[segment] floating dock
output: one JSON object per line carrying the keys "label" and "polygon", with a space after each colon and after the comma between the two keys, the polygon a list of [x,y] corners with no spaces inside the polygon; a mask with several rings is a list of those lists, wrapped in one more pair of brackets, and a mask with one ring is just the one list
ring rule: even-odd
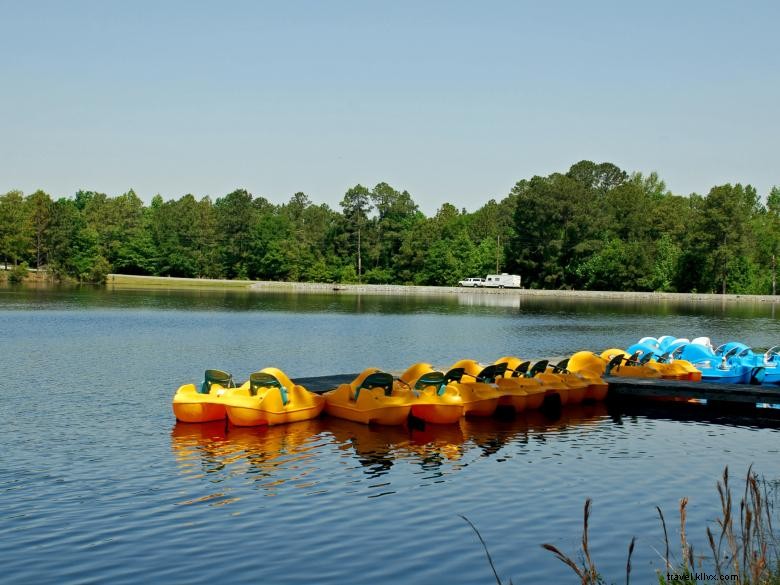
{"label": "floating dock", "polygon": [[[338,374],[322,376],[299,378],[293,380],[294,383],[303,386],[308,390],[315,393],[323,393],[333,389],[342,384],[347,384],[353,381],[359,374]],[[398,377],[394,372],[393,377]]]}
{"label": "floating dock", "polygon": [[[677,399],[684,401],[693,399],[706,400],[709,407],[730,408],[742,411],[754,409],[767,404],[780,405],[780,387],[739,384],[726,384],[665,379],[636,378],[613,376],[602,377],[609,385],[608,400]],[[298,378],[294,383],[302,385],[312,392],[321,393],[332,389],[341,384],[349,383],[357,377],[357,373]]]}
{"label": "floating dock", "polygon": [[612,376],[604,376],[609,386],[609,398],[619,400],[666,398],[686,400],[706,400],[709,406],[744,408],[751,408],[767,404],[780,404],[780,387],[742,384],[729,384],[660,379],[631,378]]}
{"label": "floating dock", "polygon": [[763,403],[780,402],[780,387],[742,384],[729,384],[660,379],[634,378],[611,376],[605,376],[604,380],[609,384],[610,396],[621,397],[677,397],[687,399],[705,399],[709,401],[741,403]]}

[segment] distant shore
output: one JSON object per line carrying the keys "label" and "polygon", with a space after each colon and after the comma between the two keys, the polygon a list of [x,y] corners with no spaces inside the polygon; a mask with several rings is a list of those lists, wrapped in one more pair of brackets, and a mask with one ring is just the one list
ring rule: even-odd
{"label": "distant shore", "polygon": [[728,295],[697,293],[677,293],[561,290],[476,288],[432,286],[353,284],[331,283],[310,283],[266,281],[202,279],[109,274],[107,281],[109,287],[119,288],[212,289],[246,290],[259,293],[268,292],[283,292],[298,293],[421,296],[485,295],[565,299],[618,300],[656,302],[660,301],[686,303],[690,302],[780,303],[780,296],[762,295]]}

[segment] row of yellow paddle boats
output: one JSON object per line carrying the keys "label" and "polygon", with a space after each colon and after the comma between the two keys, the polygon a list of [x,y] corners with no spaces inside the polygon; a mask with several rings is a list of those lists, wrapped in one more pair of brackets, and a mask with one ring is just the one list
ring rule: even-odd
{"label": "row of yellow paddle boats", "polygon": [[473,360],[460,360],[445,372],[435,370],[429,363],[416,363],[397,378],[376,368],[367,368],[352,381],[322,394],[314,393],[295,383],[280,369],[267,368],[252,374],[241,386],[236,386],[230,374],[217,370],[207,370],[202,385],[188,384],[180,387],[173,398],[173,411],[178,420],[184,422],[205,422],[228,419],[235,426],[275,425],[315,418],[325,411],[331,416],[367,424],[401,425],[411,416],[427,423],[452,424],[464,416],[490,416],[500,407],[517,412],[540,408],[548,397],[553,397],[562,405],[604,400],[609,388],[602,377],[606,374],[623,376],[696,380],[702,375],[690,364],[681,360],[665,363],[639,359],[619,349],[607,349],[600,355],[589,352],[579,352],[554,366],[545,360],[534,363],[507,355],[488,365],[482,365]]}

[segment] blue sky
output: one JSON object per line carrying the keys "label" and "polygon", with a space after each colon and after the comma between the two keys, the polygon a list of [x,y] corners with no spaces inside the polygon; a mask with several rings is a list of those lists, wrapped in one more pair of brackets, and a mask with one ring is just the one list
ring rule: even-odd
{"label": "blue sky", "polygon": [[26,2],[0,0],[0,191],[43,189],[57,198],[84,188],[119,194],[132,187],[147,202],[156,192],[173,199],[187,193],[218,197],[240,186],[278,203],[303,190],[315,201],[337,206],[346,189],[358,182],[371,186],[382,180],[409,191],[427,214],[448,201],[472,211],[491,198],[503,198],[517,180],[561,170],[582,159],[614,162],[626,170],[657,171],[675,193],[706,192],[714,183],[752,182],[763,196],[780,178],[780,3],[699,1],[609,2],[281,1],[277,2],[113,1]]}

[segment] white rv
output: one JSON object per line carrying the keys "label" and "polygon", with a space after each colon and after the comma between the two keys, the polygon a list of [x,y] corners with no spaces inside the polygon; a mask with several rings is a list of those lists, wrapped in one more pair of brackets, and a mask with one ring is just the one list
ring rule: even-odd
{"label": "white rv", "polygon": [[513,275],[505,273],[500,274],[491,274],[487,276],[483,284],[484,287],[505,288],[521,288],[521,277],[517,275]]}

